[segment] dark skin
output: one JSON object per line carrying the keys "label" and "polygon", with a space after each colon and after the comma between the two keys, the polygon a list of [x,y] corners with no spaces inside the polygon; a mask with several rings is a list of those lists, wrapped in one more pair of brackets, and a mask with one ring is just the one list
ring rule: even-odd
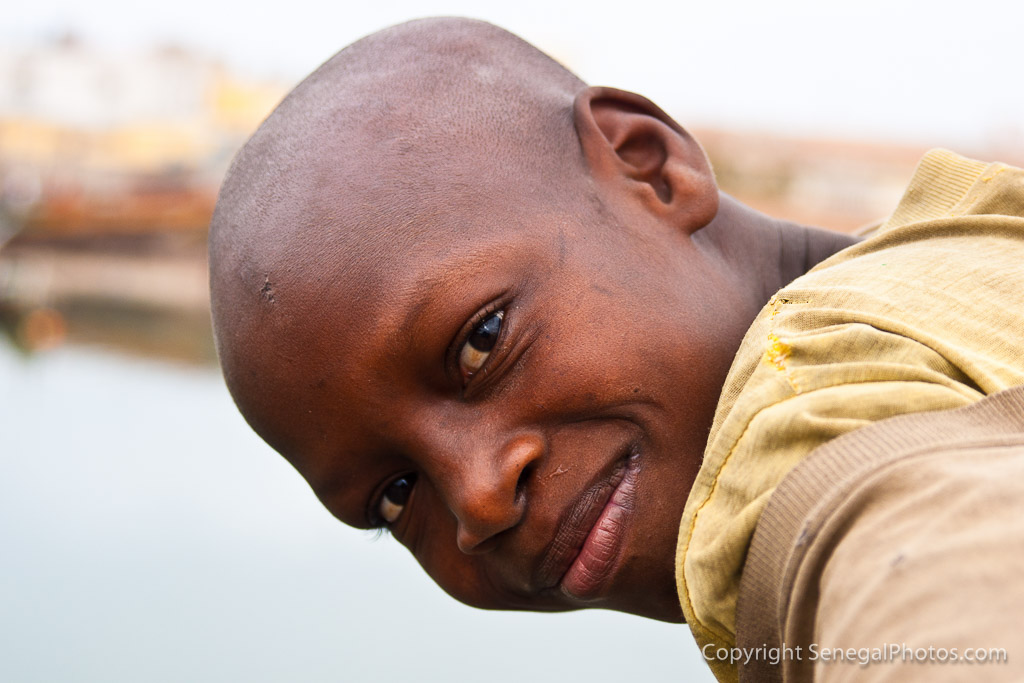
{"label": "dark skin", "polygon": [[[360,120],[345,125],[344,154],[336,153],[337,128],[305,136],[308,158],[272,208],[247,213],[235,208],[256,184],[243,157],[221,195],[211,249],[214,318],[225,377],[242,412],[256,431],[291,461],[332,514],[353,527],[387,527],[447,593],[482,608],[552,610],[604,607],[669,621],[681,621],[673,571],[678,522],[702,454],[721,386],[743,334],[772,293],[853,239],[768,218],[719,193],[702,149],[688,133],[647,99],[615,89],[587,87],[556,75],[553,134],[566,151],[551,162],[519,163],[516,150],[453,128],[442,156],[414,144],[382,148],[380,131]],[[474,49],[504,39],[488,26],[444,19],[428,25],[431,37],[448,31]],[[400,102],[416,102],[415,83],[388,93]],[[571,126],[558,127],[558,101]],[[407,41],[411,39],[400,27],[389,39]],[[344,226],[318,233],[309,225]]]}

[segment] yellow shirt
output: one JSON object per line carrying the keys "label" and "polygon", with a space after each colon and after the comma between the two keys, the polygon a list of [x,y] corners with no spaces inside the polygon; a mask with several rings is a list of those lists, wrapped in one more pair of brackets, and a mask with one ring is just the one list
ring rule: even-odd
{"label": "yellow shirt", "polygon": [[703,461],[682,516],[676,562],[677,585],[684,614],[700,645],[731,646],[735,643],[736,598],[745,556],[762,508],[784,476],[816,447],[858,427],[899,414],[960,407],[1003,389],[1024,383],[1024,171],[1002,164],[983,164],[938,149],[925,156],[896,211],[870,239],[834,255],[777,293],[760,313],[743,340],[723,388]]}

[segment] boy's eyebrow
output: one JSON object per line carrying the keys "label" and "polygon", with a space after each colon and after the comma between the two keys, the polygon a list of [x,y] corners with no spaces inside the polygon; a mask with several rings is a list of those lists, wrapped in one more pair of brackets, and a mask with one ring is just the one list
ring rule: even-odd
{"label": "boy's eyebrow", "polygon": [[[460,282],[479,274],[487,265],[487,259],[491,256],[482,249],[473,252],[433,273],[428,273],[417,279],[407,291],[410,299],[407,310],[402,318],[400,330],[406,331],[419,329],[423,316],[430,311],[431,306],[438,298],[438,290],[448,294],[447,304],[457,303],[451,293]],[[403,300],[405,296],[399,295],[399,301]]]}
{"label": "boy's eyebrow", "polygon": [[[371,528],[366,517],[365,505],[358,500],[362,494],[357,492],[351,483],[358,480],[348,468],[337,469],[329,468],[318,468],[318,472],[301,472],[316,496],[327,510],[344,524],[357,528]],[[338,453],[334,459],[350,463],[357,457],[352,451]],[[352,505],[348,504],[351,499],[357,501]]]}
{"label": "boy's eyebrow", "polygon": [[400,330],[416,330],[426,312],[427,312],[430,302],[430,296],[426,294],[422,294],[413,301],[403,317]]}
{"label": "boy's eyebrow", "polygon": [[[423,342],[421,335],[425,324],[425,320],[431,311],[431,305],[435,299],[435,293],[433,284],[428,284],[423,288],[418,288],[413,295],[401,320],[400,327],[392,331],[396,341],[401,340],[403,348],[408,352],[423,348]],[[428,278],[426,282],[431,283]]]}

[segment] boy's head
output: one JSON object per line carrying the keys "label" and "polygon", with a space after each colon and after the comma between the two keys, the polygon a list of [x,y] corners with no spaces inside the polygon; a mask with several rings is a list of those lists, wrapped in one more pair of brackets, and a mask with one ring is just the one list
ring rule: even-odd
{"label": "boy's head", "polygon": [[238,155],[221,192],[211,231],[211,288],[218,349],[230,390],[250,425],[297,468],[330,511],[351,526],[388,526],[443,588],[466,603],[483,607],[561,610],[593,605],[678,621],[673,564],[678,521],[700,459],[720,387],[739,339],[755,309],[722,262],[717,190],[701,148],[665,114],[637,95],[587,86],[556,63],[508,33],[479,21],[444,19],[413,22],[375,34],[340,52],[293,91]]}

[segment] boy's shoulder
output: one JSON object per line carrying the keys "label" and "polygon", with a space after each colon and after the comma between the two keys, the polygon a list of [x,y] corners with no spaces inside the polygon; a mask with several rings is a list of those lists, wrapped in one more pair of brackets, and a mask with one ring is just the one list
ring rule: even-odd
{"label": "boy's shoulder", "polygon": [[744,424],[772,404],[830,387],[888,381],[917,381],[943,384],[971,399],[1024,383],[1024,360],[1014,349],[1024,326],[1024,300],[1018,284],[1024,276],[1024,170],[998,163],[988,164],[965,159],[943,149],[926,154],[895,212],[869,238],[832,256],[776,293],[759,314],[745,336],[726,381],[709,440],[707,456],[712,454],[722,427],[739,412]]}
{"label": "boy's shoulder", "polygon": [[1018,284],[1024,277],[1024,172],[1006,165],[978,163],[939,149],[924,157],[897,210],[870,238],[826,260],[776,294],[747,331],[724,387],[701,468],[687,503],[681,527],[677,577],[684,609],[699,638],[702,626],[711,642],[729,642],[733,636],[737,581],[749,540],[762,508],[779,481],[817,446],[859,427],[897,414],[960,407],[984,396],[1024,382],[1024,358],[1014,351],[1024,330],[1024,301]]}

